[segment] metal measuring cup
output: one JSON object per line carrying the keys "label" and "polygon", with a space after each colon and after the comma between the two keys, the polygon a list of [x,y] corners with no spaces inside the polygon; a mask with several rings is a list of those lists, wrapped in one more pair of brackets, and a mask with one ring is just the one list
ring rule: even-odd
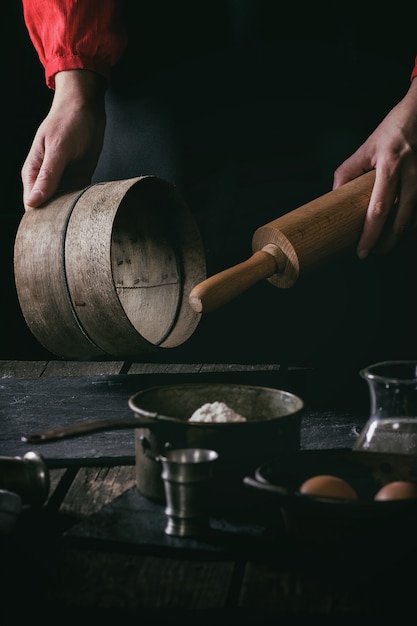
{"label": "metal measuring cup", "polygon": [[213,476],[213,464],[218,458],[218,454],[215,450],[200,448],[168,449],[159,459],[162,465],[162,475],[166,498],[165,513],[167,517],[165,532],[168,535],[183,536],[195,536],[203,534],[208,530],[207,492],[209,483]]}

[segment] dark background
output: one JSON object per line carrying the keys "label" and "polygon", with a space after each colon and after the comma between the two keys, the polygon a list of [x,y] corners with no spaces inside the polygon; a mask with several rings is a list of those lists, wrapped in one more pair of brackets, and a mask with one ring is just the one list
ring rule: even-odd
{"label": "dark background", "polygon": [[20,220],[23,214],[22,193],[20,170],[36,129],[49,107],[51,94],[45,85],[42,67],[28,37],[23,21],[21,2],[7,3],[2,18],[1,55],[2,64],[3,148],[1,171],[2,200],[0,213],[1,301],[0,358],[4,359],[25,358],[35,358],[45,353],[28,329],[21,314],[15,290],[13,268],[13,249],[15,234]]}
{"label": "dark background", "polygon": [[[362,15],[360,2],[292,3],[282,15],[279,2],[243,0],[239,2],[158,2],[143,4],[139,14],[137,2],[126,2],[131,38],[127,54],[116,70],[107,103],[111,115],[102,156],[94,180],[109,180],[151,173],[175,181],[201,226],[206,248],[209,274],[249,257],[251,236],[257,227],[331,189],[333,169],[359,145],[407,89],[417,46],[407,10],[396,2],[394,15]],[[414,297],[415,240],[411,239],[389,256],[359,263],[353,254],[282,293],[265,282],[203,321],[187,345],[150,359],[171,361],[282,362],[317,365],[346,363],[354,373],[359,365],[386,358],[415,358]],[[0,334],[0,359],[53,357],[33,337],[22,316],[15,292],[13,269],[13,242],[23,212],[20,169],[38,125],[47,112],[53,93],[46,88],[42,69],[24,26],[20,2],[6,4],[2,42],[3,115],[2,202],[0,214],[2,310]],[[165,140],[173,126],[181,135],[181,167],[177,156],[168,159]],[[134,141],[136,125],[149,124],[151,139],[139,148]],[[157,120],[148,114],[150,110],[162,113]]]}

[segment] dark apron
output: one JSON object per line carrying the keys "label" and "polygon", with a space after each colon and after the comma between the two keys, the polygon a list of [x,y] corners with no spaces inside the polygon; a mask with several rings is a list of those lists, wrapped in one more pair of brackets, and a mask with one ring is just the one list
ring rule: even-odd
{"label": "dark apron", "polygon": [[[297,3],[282,15],[277,2],[153,2],[137,11],[137,2],[126,2],[131,43],[116,70],[107,97],[108,122],[103,151],[93,180],[114,180],[152,173],[175,183],[196,218],[204,240],[208,275],[249,258],[254,229],[332,189],[333,170],[358,147],[406,90],[413,59],[382,58],[363,48],[370,31],[344,3]],[[334,382],[374,356],[373,349],[387,339],[385,311],[397,315],[390,304],[401,296],[402,283],[386,280],[387,262],[372,258],[360,263],[353,253],[303,279],[287,291],[278,289],[264,281],[220,310],[206,315],[188,344],[174,353],[173,359],[239,362],[273,362],[313,365],[324,370]],[[388,267],[395,268],[395,254]]]}

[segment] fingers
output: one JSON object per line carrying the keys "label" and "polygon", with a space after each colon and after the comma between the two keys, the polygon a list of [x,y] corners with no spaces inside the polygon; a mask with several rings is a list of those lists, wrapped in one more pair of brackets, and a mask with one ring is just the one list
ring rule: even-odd
{"label": "fingers", "polygon": [[417,223],[416,211],[417,207],[417,171],[413,172],[408,168],[403,170],[401,176],[397,173],[391,176],[385,175],[377,169],[375,182],[365,220],[363,231],[357,247],[358,258],[364,259],[372,251],[379,253],[385,253],[393,249],[399,242],[406,232],[416,227]]}
{"label": "fingers", "polygon": [[351,181],[372,169],[370,166],[364,167],[361,160],[355,154],[342,163],[334,172],[333,185],[333,189],[337,189],[344,184]]}
{"label": "fingers", "polygon": [[25,163],[22,169],[23,199],[24,207],[26,211],[40,206],[54,195],[58,188],[63,173],[64,167],[59,160],[52,161],[46,157],[41,161],[38,155],[29,154]]}
{"label": "fingers", "polygon": [[376,173],[375,181],[365,219],[361,236],[358,242],[357,251],[358,258],[365,259],[375,247],[380,239],[396,200],[399,181],[398,175],[389,176],[377,168]]}
{"label": "fingers", "polygon": [[411,170],[407,171],[407,175],[402,178],[398,192],[397,203],[392,226],[392,231],[397,238],[400,238],[405,231],[414,228],[417,217],[416,215],[417,203],[417,168],[412,172]]}
{"label": "fingers", "polygon": [[[357,257],[364,260],[372,251],[380,254],[385,253],[394,248],[408,229],[414,228],[414,224],[417,220],[416,212],[417,208],[417,165],[411,152],[406,159],[404,150],[390,148],[385,159],[379,158],[375,146],[375,135],[337,168],[334,173],[333,189],[337,188],[374,167],[376,171],[375,181],[365,218],[361,235],[357,247]],[[392,157],[396,157],[402,152],[402,159]]]}

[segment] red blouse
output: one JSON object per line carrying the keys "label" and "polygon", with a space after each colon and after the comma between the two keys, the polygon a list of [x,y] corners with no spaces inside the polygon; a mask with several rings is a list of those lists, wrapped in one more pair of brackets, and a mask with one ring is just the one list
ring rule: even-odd
{"label": "red blouse", "polygon": [[[54,89],[54,76],[59,71],[73,69],[86,69],[94,71],[109,79],[112,68],[124,51],[127,43],[127,35],[123,18],[123,0],[23,0],[24,19],[33,44],[45,69],[46,84]],[[417,55],[411,75],[411,79],[417,76]]]}
{"label": "red blouse", "polygon": [[22,0],[24,20],[32,42],[44,67],[46,83],[52,90],[55,85],[55,74],[60,71],[74,69],[87,69],[98,73],[109,80],[111,69],[121,56],[127,44],[127,36],[123,18],[123,0]]}

